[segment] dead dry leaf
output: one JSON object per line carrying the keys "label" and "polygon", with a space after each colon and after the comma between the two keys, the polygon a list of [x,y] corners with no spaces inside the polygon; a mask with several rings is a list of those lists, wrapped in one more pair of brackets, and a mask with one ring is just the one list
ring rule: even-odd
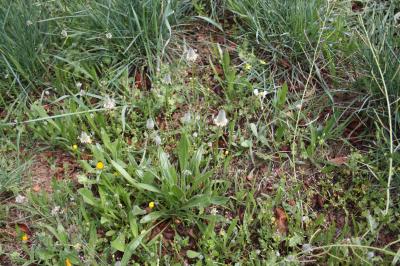
{"label": "dead dry leaf", "polygon": [[286,234],[288,229],[287,220],[287,216],[285,212],[282,208],[278,207],[276,208],[275,209],[275,213],[276,223],[278,230],[281,234]]}
{"label": "dead dry leaf", "polygon": [[347,163],[348,161],[348,157],[346,156],[341,156],[343,157],[339,157],[333,158],[328,160],[329,162],[334,164],[337,165],[342,165]]}

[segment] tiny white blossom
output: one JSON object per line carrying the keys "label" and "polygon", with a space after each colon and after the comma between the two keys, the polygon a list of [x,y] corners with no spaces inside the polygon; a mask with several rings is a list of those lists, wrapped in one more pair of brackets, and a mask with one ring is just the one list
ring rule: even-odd
{"label": "tiny white blossom", "polygon": [[83,131],[80,136],[79,138],[81,142],[81,143],[86,144],[90,144],[92,143],[92,139],[91,138],[87,133]]}
{"label": "tiny white blossom", "polygon": [[19,204],[22,204],[26,202],[27,201],[26,197],[19,194],[18,194],[15,199],[15,202]]}
{"label": "tiny white blossom", "polygon": [[82,85],[82,83],[80,82],[78,82],[75,84],[78,89],[81,89]]}
{"label": "tiny white blossom", "polygon": [[375,253],[371,251],[367,253],[368,260],[369,258],[371,260],[375,255]]}
{"label": "tiny white blossom", "polygon": [[107,39],[111,39],[112,38],[112,34],[109,32],[108,31],[105,35]]}
{"label": "tiny white blossom", "polygon": [[303,252],[307,254],[311,252],[313,248],[311,244],[305,243],[307,244],[303,244],[302,247]]}
{"label": "tiny white blossom", "polygon": [[50,95],[50,91],[46,90],[44,93],[46,94],[44,95],[48,95],[46,96]]}
{"label": "tiny white blossom", "polygon": [[255,96],[258,96],[259,94],[259,90],[258,89],[254,89],[253,92]]}
{"label": "tiny white blossom", "polygon": [[197,60],[198,56],[198,54],[196,52],[193,48],[189,48],[186,52],[186,60],[189,62],[195,62]]}
{"label": "tiny white blossom", "polygon": [[194,138],[197,138],[198,137],[198,133],[196,132],[194,132],[193,135]]}
{"label": "tiny white blossom", "polygon": [[157,146],[160,146],[162,143],[161,137],[159,135],[155,135],[153,139],[153,140]]}
{"label": "tiny white blossom", "polygon": [[82,88],[79,93],[79,96],[84,96],[86,93]]}
{"label": "tiny white blossom", "polygon": [[226,117],[226,112],[224,110],[220,110],[217,116],[214,120],[215,125],[217,125],[219,127],[223,127],[227,125],[228,123],[228,119]]}
{"label": "tiny white blossom", "polygon": [[65,29],[61,31],[61,35],[65,38],[69,37],[68,36],[68,34],[66,30]]}
{"label": "tiny white blossom", "polygon": [[170,74],[167,74],[167,76],[166,74],[162,80],[162,83],[167,85],[171,85],[172,83],[172,79]]}
{"label": "tiny white blossom", "polygon": [[4,79],[6,79],[10,76],[9,75],[8,73],[4,75]]}
{"label": "tiny white blossom", "polygon": [[186,112],[182,118],[181,117],[181,122],[184,124],[189,124],[191,120],[191,114],[192,113],[188,112],[187,113]]}
{"label": "tiny white blossom", "polygon": [[60,213],[60,208],[61,210],[60,206],[55,206],[51,211],[51,215],[54,216],[55,216]]}
{"label": "tiny white blossom", "polygon": [[218,210],[214,207],[213,207],[210,212],[211,215],[215,215],[214,216],[218,214]]}
{"label": "tiny white blossom", "polygon": [[27,20],[26,23],[27,26],[30,26],[34,23],[30,20]]}
{"label": "tiny white blossom", "polygon": [[104,100],[103,107],[106,109],[111,110],[115,108],[116,104],[114,99],[109,97],[110,96],[106,96]]}
{"label": "tiny white blossom", "polygon": [[154,129],[155,124],[153,119],[152,118],[148,118],[150,119],[147,119],[146,123],[146,127],[149,131],[150,130]]}

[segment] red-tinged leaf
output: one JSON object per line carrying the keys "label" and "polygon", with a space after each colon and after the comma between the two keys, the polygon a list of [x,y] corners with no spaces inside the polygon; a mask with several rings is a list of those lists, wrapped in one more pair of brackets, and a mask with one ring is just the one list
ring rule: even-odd
{"label": "red-tinged leaf", "polygon": [[348,161],[348,157],[346,156],[341,156],[343,157],[339,157],[333,158],[328,160],[329,162],[334,164],[337,165],[342,165],[347,163]]}
{"label": "red-tinged leaf", "polygon": [[29,228],[26,224],[18,223],[16,225],[19,229],[21,231],[25,233],[26,234],[30,235],[31,233],[30,229]]}

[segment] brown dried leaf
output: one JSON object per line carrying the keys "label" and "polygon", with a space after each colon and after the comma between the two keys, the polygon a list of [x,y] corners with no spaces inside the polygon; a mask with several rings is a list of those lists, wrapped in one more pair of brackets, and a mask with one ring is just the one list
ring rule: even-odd
{"label": "brown dried leaf", "polygon": [[282,208],[278,207],[276,209],[275,207],[275,212],[276,224],[279,232],[283,234],[286,234],[288,229],[287,220],[287,216],[285,212]]}
{"label": "brown dried leaf", "polygon": [[348,157],[346,156],[341,156],[343,157],[339,157],[333,158],[328,160],[329,162],[337,165],[342,165],[348,162]]}
{"label": "brown dried leaf", "polygon": [[40,192],[41,188],[42,187],[38,184],[35,184],[32,188],[33,191],[36,192]]}

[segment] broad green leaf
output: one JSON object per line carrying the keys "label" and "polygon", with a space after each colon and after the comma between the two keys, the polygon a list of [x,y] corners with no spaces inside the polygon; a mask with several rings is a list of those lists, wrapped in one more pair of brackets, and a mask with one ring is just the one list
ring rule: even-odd
{"label": "broad green leaf", "polygon": [[141,183],[138,183],[134,184],[135,187],[141,190],[145,190],[150,191],[152,192],[161,194],[162,193],[159,189],[152,185]]}
{"label": "broad green leaf", "polygon": [[279,90],[278,89],[276,100],[276,107],[279,108],[286,102],[287,93],[288,91],[288,87],[286,83],[285,82]]}
{"label": "broad green leaf", "polygon": [[137,183],[136,182],[130,175],[121,165],[116,162],[112,160],[111,159],[111,163],[114,167],[128,182],[133,185]]}
{"label": "broad green leaf", "polygon": [[151,222],[156,220],[162,216],[164,215],[164,213],[159,211],[156,211],[152,212],[144,216],[140,221],[140,223],[146,223]]}
{"label": "broad green leaf", "polygon": [[187,169],[187,165],[189,160],[189,149],[190,147],[189,140],[186,134],[182,134],[178,147],[177,152],[178,152],[179,164],[181,172],[182,172]]}
{"label": "broad green leaf", "polygon": [[94,206],[98,206],[98,199],[96,199],[93,195],[92,191],[86,188],[82,188],[78,190],[79,194],[82,196],[84,201],[88,204]]}
{"label": "broad green leaf", "polygon": [[211,204],[210,197],[207,195],[200,194],[193,197],[181,208],[184,209],[188,209],[196,207],[198,208],[205,207],[209,206]]}
{"label": "broad green leaf", "polygon": [[254,136],[258,138],[258,132],[257,127],[254,123],[250,123],[250,128]]}
{"label": "broad green leaf", "polygon": [[121,265],[123,266],[128,265],[130,259],[133,253],[136,249],[141,243],[147,232],[143,232],[143,233],[129,243],[125,250],[124,254],[121,260]]}
{"label": "broad green leaf", "polygon": [[197,258],[201,255],[201,253],[191,250],[187,250],[186,254],[188,258],[192,259]]}
{"label": "broad green leaf", "polygon": [[209,23],[214,26],[222,32],[224,32],[223,28],[222,28],[221,24],[220,24],[214,20],[208,17],[200,16],[196,16],[194,17],[199,18]]}
{"label": "broad green leaf", "polygon": [[111,247],[119,251],[124,252],[126,246],[125,243],[125,235],[126,234],[122,233],[118,235],[118,237],[111,242]]}
{"label": "broad green leaf", "polygon": [[146,214],[146,211],[140,208],[140,207],[136,205],[134,206],[133,207],[131,213],[134,217],[135,216]]}

